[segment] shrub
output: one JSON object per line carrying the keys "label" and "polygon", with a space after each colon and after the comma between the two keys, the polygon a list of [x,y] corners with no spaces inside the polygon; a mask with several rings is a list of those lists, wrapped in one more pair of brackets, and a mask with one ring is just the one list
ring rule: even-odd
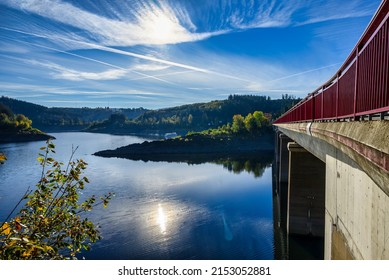
{"label": "shrub", "polygon": [[[42,168],[41,177],[34,191],[27,190],[17,205],[0,227],[0,259],[75,259],[77,254],[84,250],[88,250],[91,243],[95,242],[101,238],[98,228],[94,223],[87,218],[83,218],[82,214],[91,210],[101,203],[105,208],[114,194],[109,193],[99,199],[94,195],[79,203],[80,194],[89,180],[81,174],[86,169],[87,163],[80,159],[72,160],[76,149],[72,151],[71,158],[66,165],[55,160],[51,156],[55,151],[55,145],[49,140],[46,147],[42,147],[38,159]],[[23,201],[27,201],[17,215],[9,220],[15,210]]]}

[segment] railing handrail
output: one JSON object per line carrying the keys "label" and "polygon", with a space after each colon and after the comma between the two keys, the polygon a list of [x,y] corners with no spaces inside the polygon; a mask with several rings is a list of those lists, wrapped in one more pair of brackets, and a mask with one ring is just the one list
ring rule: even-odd
{"label": "railing handrail", "polygon": [[[357,84],[359,76],[358,75],[358,57],[363,50],[368,47],[379,31],[384,30],[383,32],[387,32],[389,23],[387,25],[389,14],[389,0],[383,0],[353,49],[347,58],[341,66],[331,78],[296,104],[274,122],[276,123],[285,116],[289,114],[311,99],[315,99],[315,96],[320,95],[325,93],[326,89],[339,82],[340,79],[355,65],[356,69],[355,78],[355,95],[358,92]],[[380,53],[384,60],[384,64],[386,63],[385,59],[387,59],[389,65],[389,42],[386,43],[383,38],[381,43],[384,44]],[[384,66],[383,72],[378,75],[384,75],[383,80],[383,87],[388,86],[384,83],[389,83],[384,79],[389,73]],[[354,108],[357,101],[355,96],[354,99]],[[336,101],[336,110],[338,110],[338,101]],[[384,107],[389,106],[389,103],[382,106]],[[335,97],[338,98],[338,89]],[[384,97],[383,100],[388,99],[389,98]],[[385,34],[381,37],[385,38]],[[380,98],[382,98],[382,94],[381,92]],[[389,93],[384,92],[385,95]]]}

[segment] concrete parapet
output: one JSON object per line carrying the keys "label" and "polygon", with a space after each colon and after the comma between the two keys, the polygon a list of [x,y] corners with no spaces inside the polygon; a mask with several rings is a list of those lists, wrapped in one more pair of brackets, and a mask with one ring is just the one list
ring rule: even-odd
{"label": "concrete parapet", "polygon": [[355,161],[366,174],[389,196],[389,120],[383,120],[381,121],[343,122],[305,123],[281,124],[277,125],[278,129],[319,158],[324,161],[327,154],[334,155],[339,150]]}

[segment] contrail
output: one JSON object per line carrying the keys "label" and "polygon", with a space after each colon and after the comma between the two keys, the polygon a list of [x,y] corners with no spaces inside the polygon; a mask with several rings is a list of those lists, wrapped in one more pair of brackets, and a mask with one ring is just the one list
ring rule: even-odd
{"label": "contrail", "polygon": [[[161,77],[175,75],[190,73],[197,72],[193,70],[188,70],[186,71],[180,71],[172,72],[163,74],[159,74],[153,76],[155,77]],[[141,78],[136,78],[130,80],[138,80],[147,79],[147,77],[139,77]]]}
{"label": "contrail", "polygon": [[[94,49],[98,49],[103,51],[139,58],[145,60],[156,62],[167,65],[195,71],[198,72],[215,75],[236,80],[248,82],[252,82],[252,81],[244,79],[238,77],[216,72],[202,68],[196,67],[189,65],[166,60],[148,56],[127,51],[120,50],[110,47],[102,46],[97,44],[79,41],[73,39],[67,38],[60,38],[60,39],[86,46]],[[51,40],[56,39],[51,36],[46,36],[42,35],[9,28],[4,27],[0,27],[2,29],[20,33]],[[133,72],[144,76],[148,76],[150,78],[154,78],[154,76],[147,75],[142,73],[133,71]],[[72,53],[51,48],[53,50],[68,54],[73,55]],[[86,57],[77,56],[81,58],[85,58]],[[44,48],[50,49],[48,46]],[[167,81],[162,80],[166,83]],[[41,47],[45,46],[39,45]],[[87,59],[90,60],[94,59]]]}
{"label": "contrail", "polygon": [[95,44],[79,42],[79,43],[83,44],[87,44],[87,45],[97,49],[103,50],[109,52],[121,54],[123,55],[135,57],[159,63],[177,67],[195,71],[204,73],[211,74],[227,78],[243,81],[248,82],[252,82],[252,81],[229,75],[202,68],[200,68],[184,64],[174,62],[157,58],[147,56],[126,51],[119,50],[114,48],[97,45]]}
{"label": "contrail", "polygon": [[[66,51],[60,50],[55,48],[49,47],[39,44],[24,41],[11,38],[9,39],[11,40],[22,43],[32,45],[54,51],[62,53],[76,57],[94,62],[114,68],[118,69],[132,72],[142,76],[145,78],[149,78],[157,80],[165,83],[172,84],[176,85],[176,84],[159,78],[151,75],[148,75],[138,71],[125,68],[109,63],[98,60],[91,58],[79,55]],[[2,29],[4,29],[21,33],[28,35],[34,36],[47,39],[50,39],[50,37],[37,34],[20,31],[2,27],[0,27]],[[75,41],[69,39],[63,38],[66,40]],[[78,42],[81,43],[83,42]]]}
{"label": "contrail", "polygon": [[212,74],[223,77],[247,82],[251,82],[251,81],[233,76],[221,73],[216,72],[202,68],[200,68],[188,65],[166,60],[153,57],[147,56],[126,51],[120,50],[114,48],[97,45],[96,44],[79,42],[79,43],[84,44],[85,44],[91,47],[109,52],[121,54],[123,55],[135,57],[159,63],[177,67],[195,71],[210,74]]}
{"label": "contrail", "polygon": [[297,76],[312,72],[328,68],[335,66],[340,64],[341,63],[337,63],[333,64],[318,68],[309,70],[302,72],[297,73],[290,75],[279,78],[269,81],[268,81],[269,83],[272,82],[281,80],[286,79]]}

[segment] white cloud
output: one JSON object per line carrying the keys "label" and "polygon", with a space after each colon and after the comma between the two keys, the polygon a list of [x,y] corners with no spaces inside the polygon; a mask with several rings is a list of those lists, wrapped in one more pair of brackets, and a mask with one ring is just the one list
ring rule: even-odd
{"label": "white cloud", "polygon": [[[107,46],[161,45],[172,44],[197,41],[242,29],[279,27],[291,25],[293,13],[303,6],[299,1],[292,0],[287,2],[274,0],[262,1],[240,2],[238,5],[227,0],[221,2],[211,2],[212,9],[208,10],[200,4],[197,8],[197,13],[203,13],[205,18],[201,24],[207,24],[203,32],[197,32],[198,28],[194,23],[188,10],[185,6],[185,2],[179,2],[170,6],[164,1],[149,2],[143,1],[134,1],[131,5],[110,3],[104,5],[110,5],[109,9],[115,18],[109,17],[108,12],[104,15],[93,13],[70,4],[59,0],[22,0],[18,1],[4,0],[5,3],[14,8],[39,15],[53,21],[77,28],[86,32],[84,36],[89,40]],[[216,23],[211,25],[206,23],[212,16],[212,10],[218,12],[221,16]],[[72,33],[65,29],[69,37],[74,38],[80,36],[76,33]],[[56,29],[54,23],[52,32]],[[57,34],[59,40],[63,37]]]}
{"label": "white cloud", "polygon": [[263,88],[263,87],[260,83],[254,82],[250,83],[244,88],[248,91],[258,92],[262,90]]}
{"label": "white cloud", "polygon": [[[25,11],[26,15],[10,9],[8,17],[19,15],[16,21],[2,21],[2,29],[6,43],[11,41],[21,43],[19,46],[33,46],[29,55],[26,48],[21,48],[22,57],[32,57],[36,66],[43,67],[48,75],[43,77],[47,83],[71,85],[73,81],[91,81],[83,84],[90,89],[79,94],[93,94],[94,89],[106,89],[101,95],[134,95],[151,96],[159,91],[180,98],[192,98],[196,101],[220,94],[226,95],[237,92],[267,92],[276,94],[283,91],[288,92],[306,92],[305,89],[313,89],[333,73],[332,66],[320,67],[314,60],[302,61],[297,65],[287,61],[280,61],[275,58],[265,63],[256,57],[241,53],[234,55],[228,53],[202,49],[203,45],[195,44],[171,45],[165,47],[161,45],[195,41],[231,32],[255,28],[280,27],[293,26],[349,17],[357,17],[369,14],[370,9],[360,9],[362,0],[344,1],[345,8],[337,9],[334,0],[290,1],[273,0],[249,1],[220,0],[216,1],[176,1],[174,6],[158,0],[148,1],[134,0],[130,1],[105,1],[103,9],[98,1],[80,1],[73,5],[61,0],[0,0],[12,7]],[[53,90],[42,88],[42,91],[64,94],[75,94],[73,90]],[[8,43],[6,52],[11,54],[12,45]],[[137,89],[133,92],[122,90],[129,87]],[[14,36],[10,31],[19,32],[19,36]],[[97,5],[95,9],[90,9],[92,3]],[[47,77],[61,80],[50,81]],[[137,80],[149,79],[145,83]],[[119,82],[98,82],[117,80]],[[83,62],[92,62],[96,64],[92,65]],[[49,63],[50,55],[54,60]],[[42,17],[30,16],[36,14]],[[148,45],[143,47],[133,45]],[[328,30],[319,30],[324,33]]]}
{"label": "white cloud", "polygon": [[54,93],[63,94],[75,94],[79,93],[79,91],[75,91],[68,87],[61,87],[49,86],[37,84],[27,84],[15,83],[1,82],[0,80],[0,85],[2,89],[7,91],[8,92],[14,92],[23,93],[23,95],[31,96],[29,95],[31,94],[26,94],[26,92],[34,92],[34,96],[36,91],[37,92],[41,95],[43,91],[46,95]]}
{"label": "white cloud", "polygon": [[101,72],[82,72],[70,69],[62,68],[57,68],[58,73],[54,74],[53,73],[53,77],[61,79],[72,80],[76,81],[87,80],[114,80],[119,79],[123,77],[127,74],[127,71],[116,69],[109,70]]}
{"label": "white cloud", "polygon": [[211,90],[214,88],[207,87],[209,88],[205,87],[204,88],[198,87],[191,87],[187,89],[198,91]]}
{"label": "white cloud", "polygon": [[38,97],[53,96],[88,95],[89,98],[104,98],[116,96],[138,96],[155,96],[156,98],[161,97],[170,97],[171,95],[167,93],[155,91],[137,90],[132,89],[118,90],[104,90],[106,89],[98,90],[86,90],[81,88],[69,87],[61,87],[49,86],[37,84],[30,84],[10,83],[0,82],[0,87],[8,93],[12,93],[12,97],[16,98],[19,97],[29,97],[27,98]]}
{"label": "white cloud", "polygon": [[128,74],[128,70],[122,69],[110,69],[105,71],[97,72],[85,72],[67,68],[59,65],[52,62],[42,62],[28,59],[23,61],[32,65],[38,65],[47,69],[52,70],[51,76],[57,79],[62,79],[74,81],[91,80],[115,80],[120,79],[124,77]]}
{"label": "white cloud", "polygon": [[[245,80],[240,78],[223,74],[205,69],[206,68],[195,67],[187,64],[179,63],[173,61],[162,59],[147,55],[140,54],[128,51],[126,51],[93,43],[83,41],[79,41],[69,38],[61,38],[65,41],[67,41],[73,44],[77,44],[85,49],[86,47],[90,48],[123,55],[138,58],[144,60],[158,63],[163,64],[167,66],[173,66],[181,68],[204,73],[213,74],[239,80]],[[25,42],[18,40],[13,40],[25,44],[29,44],[37,47],[55,51],[58,52],[67,54],[76,57],[87,60],[92,61],[105,65],[120,69],[124,69],[120,67],[106,62],[73,53],[42,45],[30,42]],[[56,37],[48,35],[41,35],[29,32],[17,30],[16,29],[0,27],[2,29],[3,29],[29,35],[40,38],[45,38],[51,40],[56,41]],[[159,80],[163,82],[167,82],[156,77],[132,70],[136,73],[145,77],[152,78]]]}
{"label": "white cloud", "polygon": [[305,25],[334,20],[370,16],[375,12],[377,0],[367,3],[362,0],[345,1],[329,0],[321,0],[303,1],[291,0],[287,1],[267,0],[261,1],[248,2],[242,1],[240,4],[240,8],[235,10],[234,12],[227,16],[228,20],[232,27],[240,29],[255,28],[259,28],[280,27]]}
{"label": "white cloud", "polygon": [[[190,8],[187,2],[175,2],[174,6],[164,1],[147,1],[135,0],[130,3],[122,2],[104,2],[105,11],[92,12],[60,0],[3,0],[8,6],[44,17],[53,21],[52,26],[45,26],[40,34],[56,34],[50,37],[59,43],[67,37],[76,41],[93,42],[107,46],[163,45],[197,41],[239,30],[258,28],[280,27],[310,24],[325,21],[371,15],[376,7],[374,3],[365,4],[361,0],[347,1],[323,0],[305,1],[291,0],[287,1],[273,0],[237,2],[230,0],[213,1],[209,3],[199,3]],[[40,28],[39,24],[34,27],[27,24],[23,28],[32,32],[31,28]],[[198,32],[198,28],[194,23],[194,18],[197,24],[204,26],[202,32]],[[64,24],[63,28],[59,29],[55,22]],[[70,31],[70,26],[84,32]],[[216,22],[213,13],[219,14]],[[97,6],[102,4],[96,3]]]}
{"label": "white cloud", "polygon": [[168,69],[171,66],[166,65],[156,64],[138,64],[134,66],[133,65],[132,69],[138,71],[159,71]]}
{"label": "white cloud", "polygon": [[[55,48],[49,47],[39,44],[17,40],[14,41],[53,51],[66,54],[74,57],[94,62],[117,69],[121,70],[128,71],[138,74],[144,78],[148,78],[157,80],[166,83],[172,83],[165,80],[159,78],[155,76],[146,74],[132,69],[128,69],[106,62],[70,52],[61,50]],[[74,43],[78,43],[79,45],[88,46],[93,46],[94,48],[101,49],[105,51],[113,52],[115,53],[126,54],[126,55],[153,61],[161,62],[162,64],[166,64],[181,67],[191,67],[181,64],[176,64],[176,63],[150,57],[133,53],[120,51],[113,48],[109,48],[97,45],[84,42],[78,42],[71,39],[66,40]],[[27,32],[23,32],[18,30],[7,28],[0,27],[0,29],[3,29],[30,35],[41,38],[46,38],[50,39],[50,37]],[[196,68],[200,70],[200,68]]]}
{"label": "white cloud", "polygon": [[[114,19],[104,16],[92,13],[65,2],[57,0],[23,0],[17,1],[5,0],[5,3],[14,8],[39,15],[60,23],[80,29],[89,33],[91,38],[97,39],[99,43],[106,45],[124,46],[143,45],[157,45],[172,44],[202,40],[214,35],[223,33],[224,31],[196,33],[190,31],[181,24],[179,19],[172,9],[162,3],[158,5],[150,3],[144,4],[136,9],[130,9],[126,11],[131,16],[118,19]],[[183,17],[181,20],[187,24],[191,30],[196,30],[187,13],[181,12],[178,14]]]}
{"label": "white cloud", "polygon": [[270,0],[264,1],[241,2],[239,6],[234,10],[228,18],[228,23],[234,28],[242,29],[255,28],[260,28],[279,27],[286,26],[290,25],[291,21],[292,14],[297,10],[298,10],[301,4],[293,0],[287,1],[283,1]]}
{"label": "white cloud", "polygon": [[334,20],[338,20],[342,19],[363,17],[367,16],[371,16],[377,8],[377,1],[372,1],[368,3],[362,0],[345,1],[325,0],[316,0],[308,6],[303,6],[304,12],[306,19],[302,21],[296,23],[296,25],[303,25],[316,23]]}

